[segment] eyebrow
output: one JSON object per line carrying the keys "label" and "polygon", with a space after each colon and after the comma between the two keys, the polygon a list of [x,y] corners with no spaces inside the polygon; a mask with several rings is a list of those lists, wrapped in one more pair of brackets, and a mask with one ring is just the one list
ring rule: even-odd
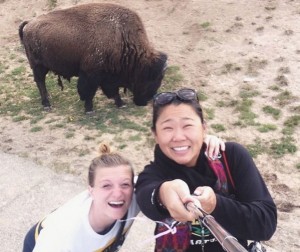
{"label": "eyebrow", "polygon": [[[105,183],[110,182],[108,183],[113,183],[113,181],[108,179],[104,179],[106,180],[102,180],[98,181],[98,185],[100,183]],[[131,178],[124,178],[124,180],[123,178],[121,182],[127,181],[131,181]]]}
{"label": "eyebrow", "polygon": [[[192,118],[188,117],[184,117],[179,119],[182,119],[180,120],[189,121],[196,121]],[[161,122],[161,124],[163,124],[174,120],[170,118],[171,119],[166,119],[166,120]]]}

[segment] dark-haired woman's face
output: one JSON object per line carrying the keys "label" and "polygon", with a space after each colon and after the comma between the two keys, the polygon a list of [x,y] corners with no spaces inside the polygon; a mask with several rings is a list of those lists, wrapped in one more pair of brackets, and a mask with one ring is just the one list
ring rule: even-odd
{"label": "dark-haired woman's face", "polygon": [[195,166],[201,149],[202,147],[204,138],[206,134],[206,130],[205,125],[203,125],[200,118],[195,111],[190,105],[184,103],[177,105],[171,104],[164,107],[161,112],[156,123],[156,130],[154,134],[155,139],[160,148],[165,155],[179,164],[185,165],[189,167]]}

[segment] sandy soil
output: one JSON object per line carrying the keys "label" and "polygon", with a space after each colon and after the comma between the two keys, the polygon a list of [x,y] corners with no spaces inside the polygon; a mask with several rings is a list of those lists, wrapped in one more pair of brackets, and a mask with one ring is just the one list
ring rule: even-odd
{"label": "sandy soil", "polygon": [[[255,0],[251,1],[215,0],[154,0],[90,1],[63,0],[58,2],[56,8],[62,8],[86,2],[115,2],[131,8],[138,12],[144,22],[149,38],[156,48],[167,53],[169,57],[169,65],[178,65],[184,77],[183,86],[193,87],[204,92],[208,98],[202,106],[215,108],[215,117],[207,123],[211,124],[215,123],[224,124],[226,131],[218,133],[224,140],[234,140],[244,144],[251,144],[257,138],[263,141],[280,138],[284,120],[292,113],[291,107],[299,106],[300,88],[300,0]],[[65,166],[71,167],[67,170],[85,179],[85,168],[95,153],[95,143],[83,141],[85,129],[74,126],[74,130],[79,133],[67,140],[64,136],[64,129],[51,129],[33,133],[29,132],[29,122],[12,122],[10,118],[0,117],[0,149],[5,152],[17,154],[58,170]],[[294,167],[300,162],[300,149],[294,155],[286,155],[281,159],[275,159],[266,155],[260,155],[255,160],[278,206],[278,228],[273,238],[265,243],[271,251],[300,251],[300,227],[300,171]],[[8,61],[11,53],[26,58],[20,47],[17,31],[20,22],[49,11],[48,1],[37,0],[0,0],[0,60]],[[258,116],[257,120],[264,123],[274,123],[279,129],[271,133],[260,133],[253,127],[234,127],[238,114],[230,107],[217,107],[216,101],[229,101],[237,98],[241,89],[248,85],[261,93],[254,98],[253,110]],[[292,93],[294,97],[287,106],[281,106],[283,117],[276,121],[260,111],[265,104],[276,107],[275,93],[269,87],[275,84]],[[152,148],[146,145],[142,148],[128,146],[123,151],[130,154],[138,173],[152,157]],[[300,147],[300,130],[298,126],[294,135],[296,146]],[[109,135],[97,135],[97,142],[114,139]],[[77,154],[88,149],[89,153],[84,156]],[[55,114],[49,114],[46,118],[55,117]],[[205,23],[210,24],[206,28]],[[214,133],[213,128],[209,132]],[[28,65],[28,76],[30,70]]]}

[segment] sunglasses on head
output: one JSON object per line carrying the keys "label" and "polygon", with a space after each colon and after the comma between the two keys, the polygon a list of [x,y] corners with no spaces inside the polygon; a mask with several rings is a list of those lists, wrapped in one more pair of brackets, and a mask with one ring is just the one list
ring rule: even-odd
{"label": "sunglasses on head", "polygon": [[170,103],[175,99],[177,99],[181,101],[199,101],[197,94],[197,92],[193,89],[185,88],[183,88],[179,90],[174,92],[164,92],[156,94],[153,99],[154,103],[154,105],[164,105]]}

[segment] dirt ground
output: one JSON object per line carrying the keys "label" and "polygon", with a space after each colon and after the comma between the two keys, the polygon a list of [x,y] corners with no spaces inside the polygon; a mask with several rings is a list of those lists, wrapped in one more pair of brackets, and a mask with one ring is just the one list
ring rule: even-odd
{"label": "dirt ground", "polygon": [[[256,138],[266,141],[278,138],[285,118],[292,114],[291,107],[300,106],[300,0],[236,0],[151,0],[87,1],[63,0],[57,2],[57,9],[88,2],[114,2],[128,7],[136,11],[142,18],[150,40],[156,48],[167,53],[169,58],[168,64],[179,66],[184,78],[182,85],[195,88],[204,92],[209,98],[203,102],[203,107],[215,107],[215,116],[208,124],[218,123],[225,125],[226,131],[217,134],[225,140],[232,140],[245,144],[253,143]],[[77,133],[73,138],[68,139],[64,138],[64,129],[58,129],[33,133],[29,132],[29,122],[13,122],[10,118],[0,117],[0,150],[26,157],[46,166],[53,167],[66,164],[70,165],[74,174],[81,176],[85,181],[85,168],[95,153],[95,143],[83,141],[84,129],[74,126]],[[278,207],[278,228],[271,240],[265,243],[271,251],[300,251],[300,194],[300,170],[295,167],[300,161],[300,130],[298,126],[294,135],[297,152],[292,155],[287,154],[279,160],[265,155],[259,155],[255,160]],[[17,32],[20,22],[49,11],[49,3],[56,1],[28,0],[0,0],[0,60],[7,61],[12,52],[24,58],[25,54],[21,51]],[[261,94],[254,98],[253,109],[260,122],[277,124],[278,128],[275,132],[260,133],[253,127],[238,127],[233,125],[238,115],[229,107],[216,106],[216,101],[229,101],[238,97],[241,90],[245,85],[251,86]],[[283,117],[276,121],[260,111],[264,105],[276,106],[276,100],[270,86],[275,84],[292,93],[294,97],[287,106],[280,107]],[[127,147],[122,151],[129,153],[138,173],[152,157],[152,149],[146,145],[142,148]],[[92,150],[90,154],[81,157],[75,150],[88,149]],[[114,138],[109,135],[101,135],[96,142]],[[56,116],[49,113],[48,117]],[[211,133],[216,134],[212,128]]]}

